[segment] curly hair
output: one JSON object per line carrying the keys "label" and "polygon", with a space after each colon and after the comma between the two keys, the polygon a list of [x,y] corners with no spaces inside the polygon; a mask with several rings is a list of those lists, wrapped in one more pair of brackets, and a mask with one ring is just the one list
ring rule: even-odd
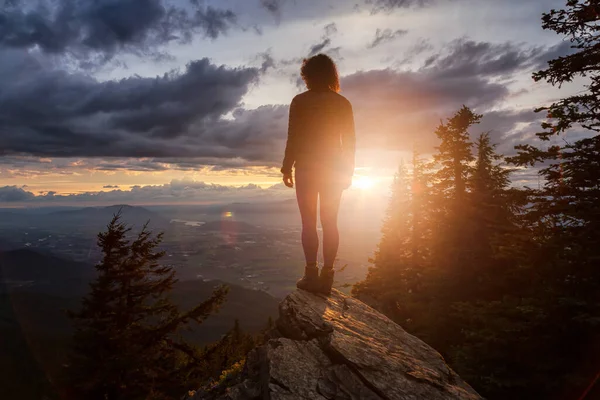
{"label": "curly hair", "polygon": [[335,92],[339,92],[340,90],[339,78],[336,66],[333,60],[328,56],[324,54],[318,54],[307,59],[304,59],[301,69],[301,76],[309,90],[321,90],[328,89]]}

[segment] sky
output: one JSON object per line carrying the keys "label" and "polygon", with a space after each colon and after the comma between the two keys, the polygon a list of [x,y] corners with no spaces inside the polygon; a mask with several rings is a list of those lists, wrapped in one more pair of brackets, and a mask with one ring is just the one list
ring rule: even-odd
{"label": "sky", "polygon": [[[564,0],[206,0],[0,0],[0,206],[103,204],[184,204],[293,198],[293,192],[281,186],[279,173],[287,134],[288,105],[293,97],[306,89],[298,77],[302,59],[322,52],[336,60],[341,78],[341,93],[351,101],[355,115],[357,146],[355,181],[349,196],[383,195],[400,163],[409,160],[413,148],[429,154],[437,144],[433,129],[464,104],[485,116],[471,133],[474,137],[487,130],[501,153],[512,154],[514,145],[534,141],[542,118],[532,110],[581,89],[577,84],[558,89],[532,79],[532,72],[545,68],[547,61],[570,52],[570,41],[541,28],[541,13],[564,6]],[[515,177],[515,181],[532,179],[528,173]]]}

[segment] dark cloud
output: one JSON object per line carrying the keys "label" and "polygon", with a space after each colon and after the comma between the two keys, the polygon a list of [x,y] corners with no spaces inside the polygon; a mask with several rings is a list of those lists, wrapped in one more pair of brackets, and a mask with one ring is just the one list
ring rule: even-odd
{"label": "dark cloud", "polygon": [[268,70],[276,67],[276,62],[274,58],[273,58],[269,49],[265,52],[258,54],[258,59],[262,60],[261,64],[261,68],[260,69],[261,73],[266,73]]}
{"label": "dark cloud", "polygon": [[53,156],[136,156],[193,155],[196,149],[187,147],[190,136],[201,142],[200,132],[191,132],[192,125],[205,129],[221,117],[239,105],[242,97],[257,80],[260,71],[255,68],[230,69],[212,64],[206,59],[191,62],[182,72],[176,71],[154,78],[132,77],[118,81],[99,82],[87,76],[49,69],[24,53],[14,54],[0,59],[0,96],[0,153],[5,155],[18,153]]}
{"label": "dark cloud", "polygon": [[270,13],[278,20],[281,18],[281,12],[284,1],[282,0],[260,0],[260,5],[264,8]]}
{"label": "dark cloud", "polygon": [[338,32],[337,26],[334,22],[330,23],[324,27],[325,33],[326,36],[330,36]]}
{"label": "dark cloud", "polygon": [[[366,10],[372,13],[384,12],[388,13],[394,10],[413,7],[422,7],[449,0],[350,0],[343,1],[339,0],[258,0],[261,10],[265,10],[279,23],[283,16],[290,19],[306,19],[317,20],[324,16],[331,17],[349,15]],[[238,3],[245,1],[252,4],[252,1],[244,0],[237,0]],[[239,13],[241,19],[248,13],[240,13]]]}
{"label": "dark cloud", "polygon": [[490,123],[476,128],[478,132],[482,129],[496,131],[494,138],[505,140],[511,134],[510,140],[516,140],[514,129],[520,123],[534,124],[538,122],[531,110],[501,113],[494,110],[512,95],[506,84],[499,82],[498,78],[508,78],[518,74],[528,74],[553,52],[557,51],[555,47],[547,48],[536,47],[529,48],[513,44],[494,44],[461,40],[452,44],[443,54],[431,58],[417,71],[383,70],[360,72],[344,77],[342,81],[343,92],[353,103],[358,131],[364,133],[362,146],[374,146],[409,150],[417,142],[430,149],[437,142],[432,131],[440,120],[449,116],[464,104],[489,116]]}
{"label": "dark cloud", "polygon": [[[190,63],[184,71],[175,71],[156,78],[133,77],[117,81],[99,82],[86,76],[45,69],[28,56],[22,54],[21,62],[17,62],[14,53],[10,63],[0,63],[0,76],[8,78],[0,86],[0,151],[5,156],[25,154],[48,157],[136,157],[193,159],[194,164],[243,166],[255,164],[278,164],[284,142],[287,123],[287,106],[267,106],[252,110],[237,109],[242,97],[259,76],[258,68],[230,69],[212,64],[205,59]],[[144,170],[162,170],[175,167],[155,160],[144,164]],[[123,169],[107,160],[104,165],[96,165],[97,170]],[[222,117],[233,110],[233,119]]]}
{"label": "dark cloud", "polygon": [[[329,0],[258,0],[260,14],[256,13],[248,7],[243,10],[238,11],[238,7],[233,7],[240,17],[240,19],[244,19],[250,16],[257,22],[269,23],[274,19],[276,23],[280,23],[283,19],[299,21],[299,20],[312,21],[320,20],[325,17],[330,17],[334,18],[355,13],[357,8],[357,4],[362,2],[362,0],[351,1]],[[245,3],[252,5],[256,5],[256,0],[234,0],[238,5]],[[270,20],[263,20],[266,15]],[[264,10],[268,11],[265,14]]]}
{"label": "dark cloud", "polygon": [[157,47],[173,41],[187,42],[197,33],[213,39],[226,32],[235,21],[236,16],[232,11],[178,3],[172,3],[166,0],[67,0],[56,2],[48,0],[36,1],[31,0],[15,6],[8,4],[0,5],[0,46],[12,48],[30,48],[37,46],[46,53],[59,54],[67,53],[79,59],[109,60],[119,51],[143,55],[160,53]]}
{"label": "dark cloud", "polygon": [[375,33],[375,37],[372,42],[367,45],[368,48],[374,48],[379,45],[388,42],[392,41],[397,38],[401,36],[406,35],[409,31],[400,29],[393,31],[390,29],[382,29],[384,30],[378,28]]}
{"label": "dark cloud", "polygon": [[104,185],[103,188],[108,189],[118,189],[119,187],[119,185]]}
{"label": "dark cloud", "polygon": [[530,71],[541,67],[558,55],[568,54],[569,48],[568,43],[564,42],[549,48],[542,46],[536,46],[528,47],[508,42],[499,44],[486,42],[480,42],[464,39],[459,39],[450,44],[445,51],[431,56],[425,63],[424,67],[434,69],[439,76],[454,77],[466,77],[470,76],[489,77],[505,77],[510,76],[519,71]]}
{"label": "dark cloud", "polygon": [[390,12],[396,9],[401,8],[407,8],[415,6],[421,7],[429,5],[435,2],[435,0],[365,0],[365,4],[371,7],[372,12],[376,13],[379,12]]}
{"label": "dark cloud", "polygon": [[6,186],[4,187],[0,187],[0,202],[22,202],[31,200],[35,198],[35,195],[31,192],[27,191],[20,187],[14,186]]}
{"label": "dark cloud", "polygon": [[509,92],[505,86],[485,80],[479,77],[447,78],[438,75],[432,70],[400,72],[392,70],[380,70],[376,71],[359,72],[344,78],[342,82],[343,93],[352,101],[356,119],[357,131],[364,133],[359,136],[360,146],[408,150],[417,142],[428,149],[437,143],[432,132],[441,119],[448,116],[463,104],[479,109],[487,109],[500,102],[508,96]]}
{"label": "dark cloud", "polygon": [[531,139],[528,135],[532,135],[539,130],[540,124],[543,116],[530,109],[519,110],[513,109],[506,109],[504,110],[495,110],[486,112],[481,122],[477,127],[473,139],[482,132],[488,132],[492,143],[497,144],[497,150],[501,153],[507,155],[512,155],[515,153],[514,146],[522,143],[526,140]]}
{"label": "dark cloud", "polygon": [[433,50],[435,48],[428,39],[421,38],[419,39],[413,42],[413,43],[409,49],[402,53],[402,58],[396,61],[394,64],[395,67],[401,67],[405,65],[413,63],[415,57],[422,54]]}
{"label": "dark cloud", "polygon": [[542,54],[536,59],[537,64],[537,68],[541,69],[547,67],[548,62],[555,59],[560,57],[564,57],[572,54],[578,50],[573,48],[573,43],[567,40],[566,40],[559,43],[552,47]]}
{"label": "dark cloud", "polygon": [[191,23],[191,28],[183,34],[188,40],[191,35],[195,33],[194,28],[202,30],[206,36],[212,39],[216,39],[220,35],[227,32],[231,24],[235,22],[236,18],[235,14],[230,10],[221,10],[210,7],[208,7],[204,10],[197,10]]}
{"label": "dark cloud", "polygon": [[[247,165],[278,165],[281,161],[283,148],[285,144],[288,118],[288,106],[262,106],[253,110],[238,109],[233,114],[234,119],[229,120],[223,119],[210,124],[200,124],[191,128],[200,133],[199,139],[209,145],[201,147],[201,143],[198,138],[189,141],[199,147],[195,152],[195,156],[205,158],[204,165],[223,165],[229,168]],[[173,157],[181,157],[176,153]]]}
{"label": "dark cloud", "polygon": [[[337,33],[337,28],[335,23],[330,23],[324,27],[324,33],[322,37],[320,42],[311,46],[307,57],[311,57],[317,54],[324,52],[324,50],[331,45],[331,37]],[[333,52],[335,54],[339,56],[339,47],[335,47],[337,48],[329,49],[329,52]]]}
{"label": "dark cloud", "polygon": [[[190,63],[185,70],[172,72],[156,78],[133,77],[117,81],[99,82],[87,76],[49,69],[26,53],[16,51],[8,57],[0,57],[0,153],[19,166],[24,155],[52,158],[51,166],[58,165],[68,158],[100,158],[88,169],[154,171],[197,168],[202,165],[217,169],[232,169],[256,166],[276,167],[280,163],[286,138],[288,105],[270,105],[251,110],[242,108],[241,98],[261,75],[260,68],[229,68],[214,65],[205,59]],[[493,114],[511,95],[506,85],[498,81],[497,77],[510,77],[511,73],[523,73],[537,62],[522,55],[529,54],[536,60],[542,60],[553,48],[542,50],[464,41],[449,47],[450,51],[430,60],[418,70],[400,71],[389,69],[358,72],[342,78],[342,91],[353,103],[360,147],[378,147],[407,150],[417,141],[432,147],[435,143],[433,127],[464,104],[497,119],[489,128],[498,130],[498,138],[505,139],[504,132],[514,132],[515,126],[532,120],[530,113]],[[265,55],[263,68],[270,68],[280,63]],[[40,166],[36,170],[51,170]]]}
{"label": "dark cloud", "polygon": [[324,38],[321,42],[311,46],[310,50],[307,57],[311,57],[322,52],[325,48],[331,44],[331,39],[329,38]]}

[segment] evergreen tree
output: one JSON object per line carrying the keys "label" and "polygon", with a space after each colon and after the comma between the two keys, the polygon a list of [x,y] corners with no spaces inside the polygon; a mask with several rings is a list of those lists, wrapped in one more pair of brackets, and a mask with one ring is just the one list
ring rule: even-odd
{"label": "evergreen tree", "polygon": [[409,256],[412,252],[411,239],[411,197],[410,178],[406,167],[403,161],[399,167],[398,172],[395,174],[391,189],[391,194],[387,213],[382,225],[382,237],[379,248],[375,256],[382,264],[394,264],[398,259]]}
{"label": "evergreen tree", "polygon": [[[553,10],[543,15],[543,27],[570,38],[573,53],[550,61],[547,68],[534,74],[534,80],[544,80],[558,87],[581,76],[588,82],[579,94],[564,98],[538,110],[547,113],[547,119],[542,125],[543,131],[537,134],[540,141],[538,145],[528,144],[517,146],[519,154],[510,160],[517,165],[534,165],[544,161],[545,166],[539,172],[545,183],[541,189],[533,192],[528,213],[539,247],[533,256],[537,271],[541,278],[536,295],[544,312],[543,327],[545,334],[539,348],[540,365],[545,364],[547,376],[557,377],[549,387],[555,391],[561,389],[572,392],[581,392],[595,375],[600,358],[600,345],[596,339],[600,334],[600,247],[600,216],[600,69],[600,60],[597,55],[599,43],[600,2],[596,0],[568,0],[564,9]],[[548,145],[553,136],[564,133],[573,127],[585,129],[587,137],[560,145]]]}
{"label": "evergreen tree", "polygon": [[600,132],[600,61],[598,57],[598,45],[600,37],[600,30],[597,25],[600,20],[600,0],[567,0],[565,9],[553,10],[543,15],[542,20],[544,29],[553,31],[568,38],[572,43],[573,53],[550,61],[546,69],[533,74],[533,78],[537,81],[544,80],[554,85],[560,86],[565,83],[571,82],[577,77],[583,77],[590,81],[585,86],[586,90],[575,95],[557,101],[547,107],[541,107],[538,111],[546,111],[550,120],[543,124],[544,131],[538,135],[541,139],[547,139],[552,135],[563,133],[575,125],[580,125],[587,129],[596,132]]}
{"label": "evergreen tree", "polygon": [[370,261],[374,265],[369,270],[367,277],[364,281],[354,286],[352,290],[353,294],[385,311],[389,315],[396,313],[396,305],[402,292],[408,291],[405,273],[411,266],[407,265],[412,249],[411,242],[410,209],[410,183],[407,170],[402,161],[394,178],[391,188],[391,194],[387,212],[382,225],[382,238],[374,256]]}
{"label": "evergreen tree", "polygon": [[445,122],[441,123],[435,131],[436,136],[440,139],[440,145],[436,148],[437,152],[433,156],[435,172],[432,184],[432,233],[432,266],[436,271],[431,271],[432,285],[432,294],[440,303],[449,304],[454,301],[467,299],[475,286],[473,281],[477,274],[473,260],[470,243],[473,238],[473,232],[469,223],[471,209],[467,194],[468,184],[473,168],[472,163],[474,159],[469,131],[473,125],[478,124],[482,116],[464,106]]}
{"label": "evergreen tree", "polygon": [[211,380],[215,380],[220,376],[222,372],[227,370],[233,365],[241,361],[243,362],[248,352],[261,343],[261,335],[254,335],[243,331],[237,319],[236,318],[234,325],[228,333],[224,335],[220,341],[212,345],[208,346],[206,353],[207,362],[210,369],[207,375]]}
{"label": "evergreen tree", "polygon": [[463,107],[444,123],[439,124],[435,132],[436,136],[440,139],[440,145],[436,147],[437,153],[434,154],[434,160],[439,169],[435,174],[436,184],[436,188],[441,195],[445,195],[445,198],[454,200],[454,206],[458,208],[463,208],[461,203],[464,199],[467,186],[467,181],[472,168],[471,163],[474,159],[472,152],[472,144],[470,140],[469,129],[474,125],[479,123],[482,115],[476,114],[466,106]]}
{"label": "evergreen tree", "polygon": [[522,219],[523,211],[527,198],[523,191],[511,187],[510,175],[513,171],[504,164],[504,157],[495,152],[496,145],[491,145],[488,133],[482,133],[475,142],[476,152],[476,162],[468,184],[470,188],[469,199],[469,221],[472,237],[469,244],[472,257],[471,261],[478,270],[478,286],[481,290],[477,294],[478,299],[496,299],[500,293],[506,293],[515,282],[504,279],[511,268],[522,261],[524,247],[530,236],[529,230]]}
{"label": "evergreen tree", "polygon": [[373,265],[369,269],[366,279],[353,287],[352,293],[381,310],[396,321],[407,322],[419,307],[425,304],[419,297],[421,286],[421,278],[429,248],[428,243],[430,232],[426,224],[429,207],[429,175],[427,167],[416,150],[413,153],[413,162],[412,177],[402,162],[392,184],[390,201],[386,215],[382,225],[382,239],[373,257],[370,261]]}
{"label": "evergreen tree", "polygon": [[413,160],[412,158],[413,172],[411,186],[411,199],[412,235],[411,239],[412,251],[412,264],[417,268],[424,267],[430,251],[429,240],[431,236],[429,212],[431,206],[430,202],[431,198],[429,191],[430,180],[431,178],[429,168],[421,156],[420,152],[415,148],[413,151]]}
{"label": "evergreen tree", "polygon": [[[457,371],[486,395],[503,394],[499,398],[511,398],[517,390],[526,391],[521,382],[531,364],[524,362],[516,363],[511,348],[520,348],[520,340],[528,345],[521,354],[534,354],[538,324],[532,302],[524,289],[530,284],[526,259],[529,233],[520,233],[524,225],[522,208],[526,198],[520,191],[509,188],[511,170],[502,164],[503,156],[497,155],[487,133],[480,135],[475,144],[476,158],[472,153],[469,130],[481,117],[464,107],[436,130],[441,143],[431,165],[416,161],[410,186],[407,178],[395,180],[395,188],[383,229],[382,240],[366,279],[353,287],[353,294],[363,299],[367,296],[376,298],[374,305],[408,330],[439,350]],[[407,176],[402,168],[399,177]]]}
{"label": "evergreen tree", "polygon": [[228,292],[226,287],[218,287],[211,297],[187,312],[180,312],[167,296],[175,282],[175,270],[158,262],[165,254],[157,249],[162,239],[162,233],[155,236],[148,229],[146,224],[138,234],[129,240],[131,229],[121,222],[120,212],[113,217],[106,230],[98,234],[98,244],[102,250],[103,258],[97,266],[98,277],[91,285],[91,292],[84,298],[80,311],[70,313],[76,328],[73,350],[67,373],[70,384],[70,397],[78,399],[168,399],[180,396],[188,388],[194,385],[204,372],[206,365],[200,351],[182,339],[178,331],[193,321],[201,323],[219,307]]}
{"label": "evergreen tree", "polygon": [[536,345],[537,318],[533,318],[538,310],[528,291],[532,283],[527,253],[532,250],[531,233],[522,218],[526,197],[522,191],[510,187],[510,170],[503,163],[504,157],[496,153],[487,133],[482,133],[475,142],[476,161],[468,182],[468,219],[466,223],[472,235],[468,244],[471,256],[469,260],[473,273],[469,297],[461,301],[453,300],[448,315],[449,325],[455,327],[458,333],[444,350],[448,360],[461,376],[477,388],[482,394],[491,398],[516,398],[516,392],[526,398],[539,390],[529,373],[532,369],[531,359],[517,361],[510,350],[518,350],[520,356],[530,354]]}

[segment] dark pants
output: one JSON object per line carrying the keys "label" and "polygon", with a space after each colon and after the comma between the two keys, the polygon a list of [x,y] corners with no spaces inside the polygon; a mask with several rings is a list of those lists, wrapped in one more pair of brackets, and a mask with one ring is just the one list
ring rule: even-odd
{"label": "dark pants", "polygon": [[332,268],[336,257],[339,245],[339,234],[337,226],[338,213],[343,187],[338,180],[328,176],[321,171],[301,170],[296,170],[295,175],[296,195],[302,221],[302,243],[307,265],[317,263],[319,240],[317,229],[317,202],[320,201],[320,216],[323,233],[323,256],[325,268]]}

